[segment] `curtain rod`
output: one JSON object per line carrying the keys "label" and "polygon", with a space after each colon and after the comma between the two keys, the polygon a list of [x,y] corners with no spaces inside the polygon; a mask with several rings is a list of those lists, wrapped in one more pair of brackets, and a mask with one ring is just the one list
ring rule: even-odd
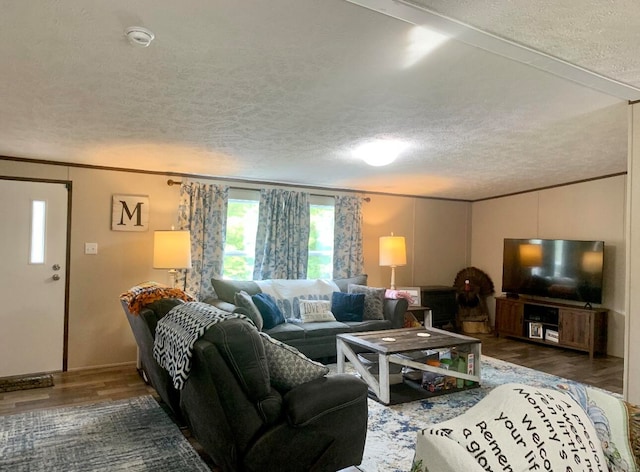
{"label": "curtain rod", "polygon": [[[183,181],[178,181],[170,179],[166,182],[168,186],[181,185]],[[240,187],[231,187],[229,188],[244,190],[256,190],[254,189],[244,188]],[[372,198],[368,197],[363,197],[364,202],[370,202]],[[325,195],[313,194],[311,195],[318,196],[327,196],[329,195]]]}

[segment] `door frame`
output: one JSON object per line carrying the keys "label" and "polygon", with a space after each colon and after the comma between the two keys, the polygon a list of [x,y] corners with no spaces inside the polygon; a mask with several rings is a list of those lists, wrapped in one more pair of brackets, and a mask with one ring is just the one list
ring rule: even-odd
{"label": "door frame", "polygon": [[66,230],[65,265],[64,269],[65,273],[64,300],[64,315],[63,354],[62,371],[65,372],[68,370],[68,350],[69,318],[70,269],[70,250],[71,230],[72,190],[72,181],[68,180],[32,178],[26,177],[0,176],[0,180],[20,181],[25,182],[43,183],[62,184],[66,186],[67,190],[67,213]]}

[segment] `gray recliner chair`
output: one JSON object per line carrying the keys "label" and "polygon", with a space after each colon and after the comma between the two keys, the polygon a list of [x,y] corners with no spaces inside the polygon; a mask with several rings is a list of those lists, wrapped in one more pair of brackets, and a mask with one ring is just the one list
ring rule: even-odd
{"label": "gray recliner chair", "polygon": [[292,472],[323,471],[330,472],[361,463],[366,439],[368,413],[366,384],[355,376],[343,374],[316,379],[282,393],[271,386],[269,368],[261,338],[254,325],[243,319],[234,319],[213,325],[195,344],[190,375],[182,390],[175,390],[170,375],[153,358],[153,344],[158,321],[176,305],[184,302],[177,299],[162,299],[145,306],[138,315],[133,315],[123,301],[123,307],[139,348],[143,370],[150,383],[173,412],[178,423],[187,424],[194,437],[223,472],[254,472],[273,471]]}
{"label": "gray recliner chair", "polygon": [[367,385],[355,376],[343,374],[319,378],[293,388],[286,392],[279,392],[271,386],[268,365],[261,337],[255,327],[245,320],[235,319],[213,325],[194,346],[192,371],[181,393],[181,406],[191,430],[204,449],[224,472],[253,472],[276,471],[283,472],[334,471],[361,463],[366,439],[368,413],[367,398]]}

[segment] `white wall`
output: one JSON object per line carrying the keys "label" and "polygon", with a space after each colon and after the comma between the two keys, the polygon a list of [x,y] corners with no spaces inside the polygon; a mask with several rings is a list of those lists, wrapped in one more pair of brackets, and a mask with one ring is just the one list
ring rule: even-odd
{"label": "white wall", "polygon": [[[167,229],[176,224],[179,187],[168,187],[166,176],[28,163],[0,160],[0,175],[30,178],[70,180],[72,184],[71,232],[70,236],[68,369],[127,363],[135,359],[136,351],[133,336],[118,300],[120,293],[139,282],[150,280],[168,283],[167,271],[152,269],[152,246],[153,230]],[[111,231],[111,199],[113,194],[149,195],[151,209],[149,223],[150,229],[146,232],[125,232]],[[84,242],[98,242],[98,255],[84,255]]]}
{"label": "white wall", "polygon": [[458,271],[468,266],[469,259],[470,203],[432,199],[376,195],[372,195],[370,203],[365,203],[363,207],[364,229],[363,227],[365,271],[368,275],[368,284],[372,286],[389,287],[391,270],[389,267],[380,267],[378,263],[379,255],[379,237],[393,234],[406,237],[407,253],[407,265],[396,269],[396,286],[445,285],[451,286]]}
{"label": "white wall", "polygon": [[[68,367],[73,369],[134,362],[136,354],[135,343],[118,299],[121,292],[138,283],[149,280],[169,283],[167,271],[152,269],[153,230],[167,229],[176,224],[179,186],[167,186],[167,176],[15,161],[0,159],[0,176],[68,180],[72,182],[72,223],[70,237],[70,258],[69,336]],[[369,285],[389,287],[390,268],[378,266],[378,237],[392,233],[407,236],[408,266],[397,268],[397,285],[451,284],[456,273],[466,265],[470,203],[375,195],[363,206],[365,270],[369,275]],[[150,200],[149,232],[126,232],[110,231],[112,194],[148,195]],[[84,242],[97,242],[99,247],[97,255],[84,255]]]}
{"label": "white wall", "polygon": [[[626,258],[625,237],[625,217],[626,177],[625,175],[479,202],[472,203],[471,264],[487,272],[494,282],[497,296],[501,292],[503,238],[575,239],[605,241],[605,264],[603,306],[609,309],[607,352],[611,355],[623,357],[625,315],[625,262]],[[494,303],[489,303],[490,308],[494,316]]]}
{"label": "white wall", "polygon": [[640,337],[640,256],[640,185],[640,104],[636,103],[630,106],[630,129],[628,169],[629,180],[627,216],[628,220],[627,231],[627,241],[628,261],[626,285],[627,295],[627,336],[625,340],[625,374],[624,378],[625,398],[633,404],[640,404],[640,379],[637,364],[640,359],[640,345],[637,341]]}

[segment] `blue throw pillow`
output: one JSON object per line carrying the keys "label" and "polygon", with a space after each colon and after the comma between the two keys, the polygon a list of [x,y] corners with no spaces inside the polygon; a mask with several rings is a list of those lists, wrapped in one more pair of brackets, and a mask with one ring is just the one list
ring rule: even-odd
{"label": "blue throw pillow", "polygon": [[351,322],[354,321],[363,321],[365,298],[365,293],[355,293],[333,292],[332,297],[332,304],[331,311],[334,315],[337,321]]}
{"label": "blue throw pillow", "polygon": [[277,305],[275,299],[268,294],[264,293],[259,293],[252,296],[251,299],[258,309],[263,319],[263,329],[266,330],[270,329],[280,324],[285,322],[284,315]]}

